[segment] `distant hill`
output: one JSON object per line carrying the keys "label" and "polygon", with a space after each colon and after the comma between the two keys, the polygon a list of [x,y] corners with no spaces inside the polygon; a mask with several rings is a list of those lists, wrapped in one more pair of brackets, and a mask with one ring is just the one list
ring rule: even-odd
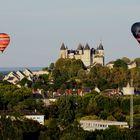
{"label": "distant hill", "polygon": [[5,75],[12,71],[16,71],[21,70],[22,71],[26,69],[24,68],[27,68],[32,71],[35,71],[40,70],[44,67],[0,67],[0,73],[4,75]]}

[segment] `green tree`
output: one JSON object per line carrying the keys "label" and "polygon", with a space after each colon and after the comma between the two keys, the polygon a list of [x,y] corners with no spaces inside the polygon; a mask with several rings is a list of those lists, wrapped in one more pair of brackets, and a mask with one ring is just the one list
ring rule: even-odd
{"label": "green tree", "polygon": [[126,57],[124,57],[120,60],[122,60],[126,63],[130,63],[130,59]]}
{"label": "green tree", "polygon": [[55,65],[54,63],[50,63],[49,67],[49,70],[53,71],[52,70],[54,69]]}
{"label": "green tree", "polygon": [[75,114],[76,104],[74,96],[64,96],[66,97],[62,97],[58,99],[57,103],[59,116],[58,117],[59,121],[61,126],[65,127],[74,121],[75,117]]}
{"label": "green tree", "polygon": [[79,123],[76,121],[74,123],[70,125],[64,130],[62,135],[60,139],[61,140],[73,140],[71,139],[76,140],[85,140],[86,138],[86,132],[81,128]]}
{"label": "green tree", "polygon": [[120,59],[119,59],[114,62],[114,66],[112,67],[116,67],[121,68],[119,67],[126,69],[128,68],[127,63],[124,61]]}
{"label": "green tree", "polygon": [[131,78],[130,71],[123,68],[118,67],[120,68],[116,67],[112,69],[110,75],[110,81],[109,79],[110,87],[116,88],[121,87],[127,86],[125,85],[129,82],[127,81],[130,81]]}
{"label": "green tree", "polygon": [[32,82],[25,77],[26,78],[24,78],[18,83],[22,86],[24,86],[31,87],[32,83]]}
{"label": "green tree", "polygon": [[133,85],[138,91],[140,88],[140,77],[139,79],[140,75],[140,68],[134,68],[130,70],[131,76],[131,77],[133,80]]}
{"label": "green tree", "polygon": [[136,63],[138,68],[140,65],[140,58],[135,58],[134,60]]}

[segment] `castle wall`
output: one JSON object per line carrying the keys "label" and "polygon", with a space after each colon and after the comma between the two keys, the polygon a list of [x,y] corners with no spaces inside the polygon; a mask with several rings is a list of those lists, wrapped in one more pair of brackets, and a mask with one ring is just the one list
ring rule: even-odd
{"label": "castle wall", "polygon": [[84,54],[82,56],[82,60],[85,66],[87,66],[91,65],[91,59],[90,50],[84,50]]}
{"label": "castle wall", "polygon": [[100,56],[104,56],[104,50],[98,50],[98,55]]}
{"label": "castle wall", "polygon": [[94,58],[93,59],[93,64],[101,64],[103,67],[104,63],[104,57],[96,57]]}
{"label": "castle wall", "polygon": [[67,58],[66,54],[66,50],[60,50],[60,58]]}
{"label": "castle wall", "polygon": [[99,64],[104,65],[104,50],[100,50],[98,49],[95,54],[91,53],[91,50],[93,49],[89,49],[83,50],[85,49],[81,50],[76,50],[76,55],[75,52],[71,51],[73,52],[67,53],[70,51],[67,49],[63,50],[60,50],[60,58],[65,58],[63,59],[68,58],[73,59],[73,58],[82,60],[82,62],[83,62],[85,66],[89,66],[93,64]]}
{"label": "castle wall", "polygon": [[82,55],[78,54],[80,55],[75,55],[75,59],[82,59]]}
{"label": "castle wall", "polygon": [[71,59],[75,58],[75,57],[74,53],[70,53],[69,55],[68,53],[68,58],[72,58]]}

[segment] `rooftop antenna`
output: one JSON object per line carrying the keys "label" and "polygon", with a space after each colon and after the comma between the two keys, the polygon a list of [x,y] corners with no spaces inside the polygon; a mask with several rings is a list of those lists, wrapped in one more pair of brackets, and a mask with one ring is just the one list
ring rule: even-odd
{"label": "rooftop antenna", "polygon": [[131,94],[130,97],[130,129],[134,128],[133,127],[133,94]]}
{"label": "rooftop antenna", "polygon": [[[130,96],[130,129],[134,128],[133,127],[133,94],[135,93],[131,93]],[[133,85],[133,79],[131,79],[131,88]]]}

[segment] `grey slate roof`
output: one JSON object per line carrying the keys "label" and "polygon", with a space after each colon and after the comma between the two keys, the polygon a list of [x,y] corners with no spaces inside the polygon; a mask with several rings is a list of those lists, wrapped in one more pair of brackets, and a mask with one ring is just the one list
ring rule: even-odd
{"label": "grey slate roof", "polygon": [[104,50],[103,46],[100,42],[100,44],[97,49],[100,50]]}
{"label": "grey slate roof", "polygon": [[83,46],[80,44],[79,43],[77,50],[83,50]]}
{"label": "grey slate roof", "polygon": [[62,43],[60,50],[65,50],[66,49],[64,43]]}
{"label": "grey slate roof", "polygon": [[87,43],[84,49],[85,50],[90,50],[90,48],[88,44]]}

